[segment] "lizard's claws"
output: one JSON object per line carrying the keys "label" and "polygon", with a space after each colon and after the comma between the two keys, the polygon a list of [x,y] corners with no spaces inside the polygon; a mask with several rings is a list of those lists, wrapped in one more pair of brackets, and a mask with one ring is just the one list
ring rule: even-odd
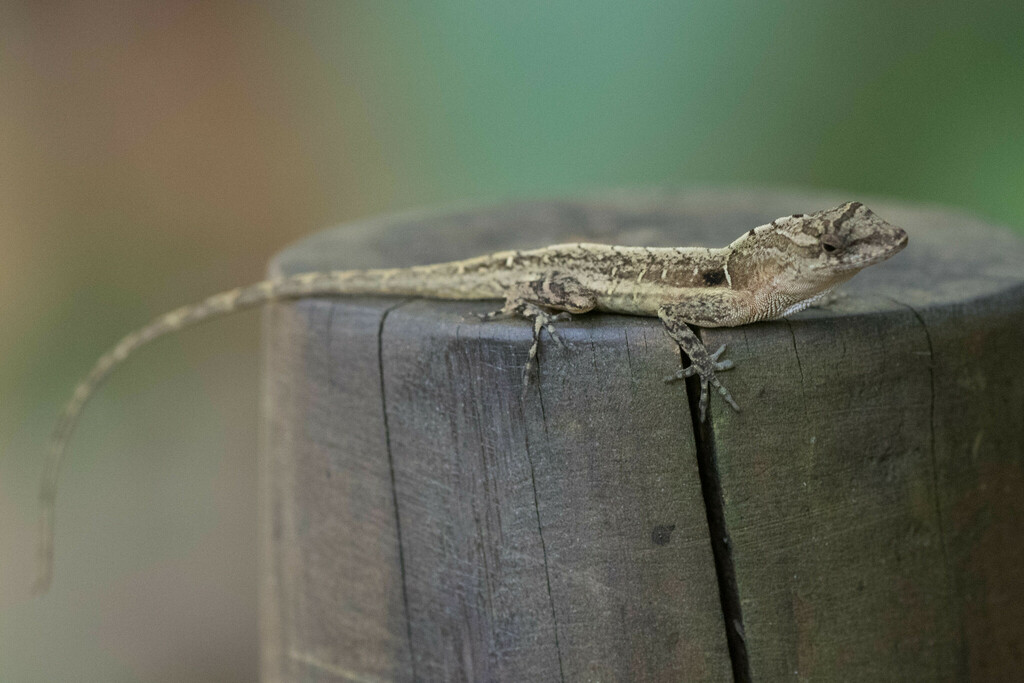
{"label": "lizard's claws", "polygon": [[704,366],[693,363],[685,368],[681,368],[672,375],[665,377],[665,382],[672,382],[696,375],[700,377],[701,390],[699,402],[699,413],[701,422],[705,422],[707,406],[709,402],[709,385],[715,387],[726,402],[739,413],[740,408],[729,392],[716,377],[715,372],[726,371],[734,367],[733,361],[727,359],[722,361],[718,360],[726,348],[724,344],[706,358],[710,361]]}
{"label": "lizard's claws", "polygon": [[564,348],[565,344],[556,330],[553,323],[567,321],[571,320],[571,315],[565,312],[563,312],[553,316],[546,316],[546,319],[543,324],[551,337],[560,347]]}
{"label": "lizard's claws", "polygon": [[672,375],[667,376],[664,378],[664,382],[669,383],[689,377],[697,373],[696,366],[692,365],[685,368],[680,368]]}
{"label": "lizard's claws", "polygon": [[699,414],[700,422],[704,422],[706,418],[707,407],[709,402],[709,384],[715,387],[723,398],[736,412],[740,412],[740,408],[729,392],[720,382],[713,373],[708,376],[702,374],[700,378],[701,390],[699,402]]}

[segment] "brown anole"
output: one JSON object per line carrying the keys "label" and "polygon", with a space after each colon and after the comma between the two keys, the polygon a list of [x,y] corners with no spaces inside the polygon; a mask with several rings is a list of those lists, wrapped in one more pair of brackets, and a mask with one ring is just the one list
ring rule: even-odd
{"label": "brown anole", "polygon": [[705,419],[711,385],[738,412],[738,405],[715,374],[733,367],[731,361],[721,359],[725,346],[710,354],[691,327],[728,327],[779,318],[806,308],[866,267],[888,259],[907,245],[907,233],[883,220],[857,201],[829,210],[783,217],[749,230],[725,248],[652,248],[579,243],[564,244],[524,251],[506,251],[461,261],[405,268],[316,272],[269,280],[226,292],[166,314],[126,337],[100,359],[78,387],[57,422],[41,487],[40,571],[35,591],[45,592],[52,577],[54,499],[68,439],[86,402],[106,376],[135,350],[154,339],[193,324],[277,300],[330,295],[389,295],[461,300],[504,300],[503,307],[483,319],[517,316],[533,321],[533,341],[524,370],[524,392],[536,359],[542,329],[561,344],[553,324],[571,315],[596,311],[661,318],[668,333],[690,360],[690,365],[675,372],[667,381],[698,375],[701,387],[699,403],[700,421]]}

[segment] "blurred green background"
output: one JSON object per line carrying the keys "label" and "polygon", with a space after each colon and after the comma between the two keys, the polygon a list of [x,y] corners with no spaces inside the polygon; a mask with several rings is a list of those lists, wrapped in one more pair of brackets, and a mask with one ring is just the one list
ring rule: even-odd
{"label": "blurred green background", "polygon": [[716,184],[807,186],[961,206],[1021,230],[1024,226],[1024,11],[1020,3],[777,2],[463,2],[306,2],[3,3],[0,7],[0,681],[251,681],[257,676],[255,455],[258,407],[258,316],[247,314],[155,344],[130,363],[101,392],[76,436],[58,510],[58,563],[54,590],[43,599],[29,600],[40,458],[52,420],[80,375],[120,335],[172,307],[260,278],[270,255],[303,235],[355,217],[427,204],[577,194],[614,186]]}

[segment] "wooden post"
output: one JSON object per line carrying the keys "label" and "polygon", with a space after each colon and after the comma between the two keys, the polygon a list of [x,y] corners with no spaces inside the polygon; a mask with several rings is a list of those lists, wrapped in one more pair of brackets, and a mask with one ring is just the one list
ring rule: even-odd
{"label": "wooden post", "polygon": [[[901,255],[854,278],[837,303],[778,322],[701,332],[710,347],[726,342],[737,369],[722,376],[744,411],[735,415],[715,396],[708,425],[695,425],[691,411],[693,388],[661,381],[680,364],[678,351],[655,320],[590,314],[560,326],[568,348],[542,343],[539,379],[522,399],[520,375],[531,340],[524,321],[476,322],[469,317],[495,305],[365,297],[311,299],[273,306],[266,317],[265,434],[262,459],[264,681],[398,681],[1011,680],[1024,668],[1024,299],[1024,243],[1004,231],[955,212],[868,201],[877,214],[907,229],[911,243]],[[704,191],[624,194],[593,201],[524,203],[494,208],[396,216],[347,226],[311,237],[277,257],[272,274],[436,262],[502,249],[584,240],[655,246],[720,245],[778,216],[835,206],[849,197]]]}

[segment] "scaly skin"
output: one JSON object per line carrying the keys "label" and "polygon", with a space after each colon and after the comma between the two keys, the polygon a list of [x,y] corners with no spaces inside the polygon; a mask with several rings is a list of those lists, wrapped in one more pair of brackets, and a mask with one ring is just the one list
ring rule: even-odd
{"label": "scaly skin", "polygon": [[519,315],[533,321],[533,342],[524,371],[524,393],[536,356],[542,328],[558,341],[553,322],[591,311],[659,317],[692,364],[666,379],[670,381],[697,374],[701,381],[700,420],[705,420],[710,385],[738,412],[739,407],[715,374],[732,367],[731,361],[719,361],[724,347],[710,354],[689,326],[712,327],[735,326],[786,316],[807,306],[866,267],[889,258],[907,245],[906,232],[889,224],[855,201],[830,210],[784,217],[750,230],[725,248],[649,248],[566,243],[528,251],[507,251],[461,261],[408,268],[309,273],[260,283],[226,292],[164,315],[124,339],[100,359],[78,387],[56,424],[41,488],[40,572],[34,590],[45,593],[52,579],[54,499],[68,441],[85,404],[109,373],[141,346],[161,336],[198,323],[277,300],[328,295],[383,295],[465,300],[502,299],[505,306],[484,319]]}

